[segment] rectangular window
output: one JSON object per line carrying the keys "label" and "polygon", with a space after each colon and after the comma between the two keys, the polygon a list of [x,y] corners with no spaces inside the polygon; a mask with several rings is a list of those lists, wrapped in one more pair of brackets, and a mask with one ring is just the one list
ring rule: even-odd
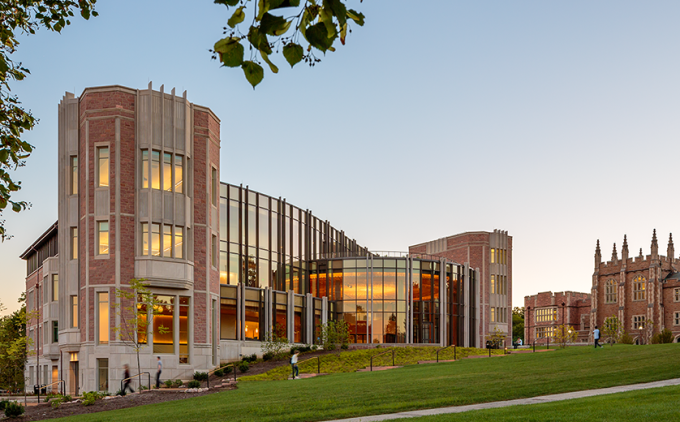
{"label": "rectangular window", "polygon": [[545,308],[537,309],[535,313],[536,322],[548,322],[557,321],[557,307],[553,308]]}
{"label": "rectangular window", "polygon": [[49,299],[48,288],[48,276],[46,275],[43,279],[42,290],[41,288],[42,299],[43,303],[47,304]]}
{"label": "rectangular window", "polygon": [[554,333],[554,327],[537,327],[536,330],[536,336],[534,336],[538,339],[541,339],[549,337],[553,337]]}
{"label": "rectangular window", "polygon": [[175,227],[174,238],[174,248],[175,258],[183,259],[183,228],[181,227]]}
{"label": "rectangular window", "polygon": [[98,292],[97,295],[98,307],[98,311],[97,315],[98,319],[98,344],[108,344],[109,340],[109,307],[108,298],[109,294],[106,292]]}
{"label": "rectangular window", "polygon": [[156,151],[151,151],[151,185],[152,189],[156,189],[161,190],[160,183],[160,152]]}
{"label": "rectangular window", "polygon": [[142,188],[144,188],[145,189],[149,187],[149,151],[147,150],[143,150],[142,153]]}
{"label": "rectangular window", "polygon": [[172,169],[173,165],[172,160],[172,154],[164,153],[163,156],[163,189],[166,191],[172,191]]}
{"label": "rectangular window", "polygon": [[492,322],[496,322],[495,309],[496,308],[492,307],[490,309],[490,321]]}
{"label": "rectangular window", "polygon": [[98,255],[105,255],[109,254],[109,223],[106,221],[101,221],[97,223],[98,225]]}
{"label": "rectangular window", "polygon": [[70,156],[70,179],[71,177],[70,184],[70,195],[78,195],[78,156]]}
{"label": "rectangular window", "polygon": [[641,276],[637,276],[633,281],[633,300],[637,301],[646,300],[646,279]]}
{"label": "rectangular window", "polygon": [[53,274],[52,277],[52,281],[51,285],[52,291],[52,301],[58,301],[59,297],[59,275],[57,274]]}
{"label": "rectangular window", "polygon": [[70,297],[71,317],[71,327],[74,328],[78,328],[78,295],[74,295]]}
{"label": "rectangular window", "polygon": [[97,147],[97,187],[109,187],[109,147]]}
{"label": "rectangular window", "polygon": [[166,353],[170,354],[174,353],[174,308],[175,296],[155,296],[158,303],[157,309],[153,316],[153,353]]}
{"label": "rectangular window", "polygon": [[680,302],[680,288],[675,288],[674,291],[674,302]]}
{"label": "rectangular window", "polygon": [[172,225],[163,225],[163,257],[172,257],[172,248],[173,244],[172,239]]}
{"label": "rectangular window", "polygon": [[70,255],[72,260],[78,259],[78,228],[76,227],[71,227],[70,232],[70,239],[71,253]]}
{"label": "rectangular window", "polygon": [[490,289],[490,293],[493,294],[498,293],[496,292],[495,275],[491,275]]}
{"label": "rectangular window", "polygon": [[645,328],[645,319],[646,319],[644,315],[636,315],[632,317],[632,329],[635,330],[641,330]]}
{"label": "rectangular window", "polygon": [[148,223],[142,223],[141,226],[141,236],[142,240],[141,241],[142,255],[147,256],[149,255],[149,238]]}
{"label": "rectangular window", "polygon": [[180,297],[179,300],[179,363],[188,365],[189,361],[188,340],[189,336],[188,330],[189,324],[189,297]]}
{"label": "rectangular window", "polygon": [[161,241],[160,234],[160,224],[151,224],[151,256],[160,256]]}
{"label": "rectangular window", "polygon": [[52,321],[52,343],[57,343],[59,339],[59,332],[58,325],[58,321],[54,320],[56,321]]}
{"label": "rectangular window", "polygon": [[496,250],[495,248],[491,248],[490,259],[490,263],[495,263],[496,258],[495,255]]}
{"label": "rectangular window", "polygon": [[680,312],[675,312],[674,315],[674,325],[680,325]]}
{"label": "rectangular window", "polygon": [[109,377],[108,364],[108,358],[103,359],[97,359],[97,384],[99,392],[108,392],[109,390],[108,375]]}
{"label": "rectangular window", "polygon": [[213,235],[212,237],[212,241],[211,250],[212,251],[211,262],[213,267],[217,268],[218,264],[219,253],[218,246],[217,236]]}
{"label": "rectangular window", "polygon": [[176,193],[183,193],[183,157],[176,154],[174,161],[174,179],[175,183],[174,184]]}
{"label": "rectangular window", "polygon": [[217,175],[217,170],[214,168],[212,168],[211,190],[212,204],[213,206],[217,206],[218,196],[218,189],[219,187]]}

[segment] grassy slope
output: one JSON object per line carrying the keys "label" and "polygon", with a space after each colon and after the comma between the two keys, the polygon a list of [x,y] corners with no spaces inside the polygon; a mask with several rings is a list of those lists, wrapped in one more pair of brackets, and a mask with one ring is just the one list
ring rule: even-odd
{"label": "grassy slope", "polygon": [[516,421],[529,422],[533,421],[538,422],[550,421],[555,422],[612,421],[640,422],[659,421],[671,421],[680,419],[680,409],[678,405],[680,398],[680,386],[667,387],[644,390],[550,403],[530,405],[514,406],[505,408],[474,411],[457,414],[453,414],[407,419],[414,422],[511,422]]}
{"label": "grassy slope", "polygon": [[621,345],[596,350],[589,347],[576,347],[564,350],[532,354],[521,354],[489,359],[473,359],[435,365],[415,365],[388,371],[369,373],[345,373],[298,381],[241,382],[237,390],[186,400],[103,413],[73,417],[74,421],[104,421],[113,419],[130,421],[167,420],[222,420],[226,418],[232,421],[315,421],[366,415],[530,397],[548,394],[660,380],[680,376],[680,348],[678,344],[665,344],[640,347]]}

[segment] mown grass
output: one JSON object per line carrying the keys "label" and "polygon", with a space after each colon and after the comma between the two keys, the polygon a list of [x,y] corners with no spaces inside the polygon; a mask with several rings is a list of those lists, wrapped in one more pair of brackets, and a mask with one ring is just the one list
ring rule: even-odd
{"label": "mown grass", "polygon": [[[416,364],[420,361],[435,360],[437,348],[432,347],[396,347],[392,348],[385,348],[349,351],[342,351],[320,357],[320,367],[321,373],[331,374],[355,372],[360,369],[370,367],[371,356],[375,356],[373,366],[391,366],[393,362],[391,350],[394,350],[395,354],[394,362],[396,366],[403,366]],[[291,366],[285,365],[262,374],[241,377],[241,381],[282,380],[286,380],[291,374]],[[439,355],[439,360],[452,360],[455,356],[459,359],[474,355],[488,355],[488,350],[473,348],[456,348],[455,353],[453,348],[448,348],[441,351]],[[317,359],[307,359],[301,354],[299,368],[301,374],[318,372]],[[503,350],[491,350],[492,354],[497,355],[505,354]]]}
{"label": "mown grass", "polygon": [[513,406],[504,408],[472,411],[458,414],[450,414],[407,419],[414,422],[512,422],[516,421],[529,422],[543,422],[548,421],[559,422],[608,421],[646,422],[653,421],[675,421],[680,420],[680,386],[665,387],[643,390],[549,403],[528,405]]}
{"label": "mown grass", "polygon": [[190,421],[197,420],[214,421],[226,419],[233,421],[316,421],[395,412],[505,400],[668,379],[680,376],[680,344],[665,344],[661,345],[637,346],[619,345],[602,349],[576,347],[550,352],[512,355],[504,357],[480,359],[465,359],[457,362],[426,365],[413,365],[388,371],[355,373],[341,373],[297,381],[240,382],[237,390],[184,400],[96,414],[73,417],[73,421],[96,421],[123,420],[127,422],[155,420]]}

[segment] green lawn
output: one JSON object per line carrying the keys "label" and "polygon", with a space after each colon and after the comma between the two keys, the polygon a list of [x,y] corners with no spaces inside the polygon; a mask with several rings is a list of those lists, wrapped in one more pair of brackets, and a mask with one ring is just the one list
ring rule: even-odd
{"label": "green lawn", "polygon": [[618,345],[601,349],[578,347],[550,352],[511,355],[506,357],[461,360],[457,362],[426,365],[414,365],[387,371],[368,373],[342,373],[304,380],[288,381],[241,381],[237,390],[191,399],[110,412],[74,417],[75,421],[125,420],[126,422],[155,420],[190,421],[196,420],[265,421],[315,421],[366,415],[532,397],[541,395],[645,382],[680,377],[680,345],[676,344],[642,346]]}
{"label": "green lawn", "polygon": [[[453,414],[415,418],[407,420],[415,422],[464,422],[468,421],[483,422],[509,422],[516,421],[529,422],[534,421],[543,422],[624,421],[630,422],[671,421],[680,419],[680,408],[678,404],[680,400],[680,386],[667,387],[643,390],[549,403],[541,404],[513,406],[505,408],[471,411],[459,414]],[[395,421],[402,421],[405,419],[396,419]]]}

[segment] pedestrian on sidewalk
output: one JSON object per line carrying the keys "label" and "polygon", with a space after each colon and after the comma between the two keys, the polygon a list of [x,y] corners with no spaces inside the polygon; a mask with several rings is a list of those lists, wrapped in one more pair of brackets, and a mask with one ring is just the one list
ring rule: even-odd
{"label": "pedestrian on sidewalk", "polygon": [[297,364],[298,362],[298,357],[299,351],[297,349],[291,357],[290,361],[292,372],[293,379],[297,379],[295,378],[299,376],[299,369]]}
{"label": "pedestrian on sidewalk", "polygon": [[160,389],[160,378],[162,371],[162,364],[161,357],[159,356],[157,356],[157,364],[156,383],[156,388],[159,389]]}
{"label": "pedestrian on sidewalk", "polygon": [[130,393],[134,393],[135,392],[131,386],[130,373],[128,364],[124,364],[124,386],[122,392],[122,396],[126,395],[126,391],[129,387]]}
{"label": "pedestrian on sidewalk", "polygon": [[598,326],[595,326],[595,328],[593,332],[594,342],[594,347],[596,348],[599,346],[601,349],[603,346],[599,344],[600,335],[600,331],[598,328]]}

